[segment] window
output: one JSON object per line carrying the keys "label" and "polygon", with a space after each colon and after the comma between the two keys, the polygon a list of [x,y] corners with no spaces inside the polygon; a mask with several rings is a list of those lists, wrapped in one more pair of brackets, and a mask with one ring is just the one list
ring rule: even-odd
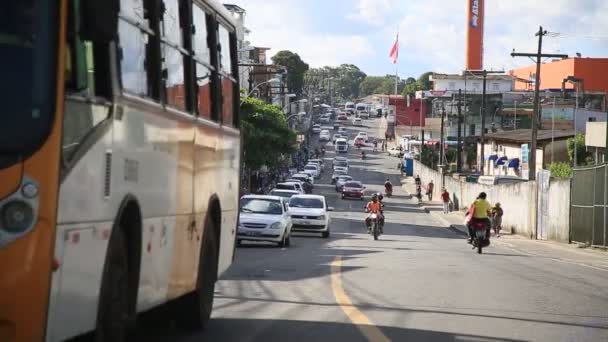
{"label": "window", "polygon": [[210,51],[207,42],[207,20],[205,12],[195,4],[193,7],[193,22],[194,26],[193,45],[196,72],[197,96],[197,114],[201,117],[211,119],[211,105],[212,101],[211,96],[211,75],[212,69],[210,66]]}
{"label": "window", "polygon": [[235,99],[239,96],[235,96],[236,86],[232,78],[232,57],[234,53],[232,46],[232,40],[236,41],[235,35],[228,30],[221,22],[218,29],[218,33],[220,45],[220,58],[222,102],[222,110],[223,124],[228,125],[233,125],[235,120],[234,116],[235,104]]}
{"label": "window", "polygon": [[144,0],[120,0],[120,15],[118,27],[119,31],[120,54],[121,79],[123,88],[127,91],[142,96],[152,96],[148,71],[146,68],[146,58],[148,45],[154,35],[152,30],[149,25]]}
{"label": "window", "polygon": [[179,7],[178,0],[164,0],[165,8],[161,24],[162,36],[162,53],[165,100],[169,106],[182,110],[186,110],[186,94],[184,78],[184,59],[183,46],[182,32],[180,24]]}
{"label": "window", "polygon": [[220,51],[220,55],[221,71],[231,76],[232,72],[230,41],[230,33],[221,23],[218,30],[219,32]]}
{"label": "window", "polygon": [[499,83],[492,83],[492,90],[495,91],[499,91],[500,89],[500,87]]}

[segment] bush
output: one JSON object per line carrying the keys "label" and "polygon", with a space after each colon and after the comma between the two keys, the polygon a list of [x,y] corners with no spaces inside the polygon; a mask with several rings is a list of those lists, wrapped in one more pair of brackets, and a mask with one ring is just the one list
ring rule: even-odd
{"label": "bush", "polygon": [[568,178],[572,176],[572,168],[569,163],[565,162],[558,162],[556,163],[552,163],[549,165],[549,169],[552,177],[564,178]]}

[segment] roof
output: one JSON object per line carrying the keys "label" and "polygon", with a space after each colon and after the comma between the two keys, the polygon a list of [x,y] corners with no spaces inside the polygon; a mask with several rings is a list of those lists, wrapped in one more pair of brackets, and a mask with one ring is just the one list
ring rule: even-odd
{"label": "roof", "polygon": [[295,197],[300,198],[305,198],[318,199],[325,200],[325,196],[320,195],[306,194],[299,194],[292,197],[293,198]]}
{"label": "roof", "polygon": [[245,195],[240,198],[248,198],[261,199],[278,200],[278,201],[282,200],[282,197],[278,196],[265,195],[261,195],[249,194],[250,195]]}
{"label": "roof", "polygon": [[[480,74],[475,74],[467,71],[466,75],[452,74],[440,74],[434,73],[431,77],[430,81],[437,80],[462,80],[466,79],[470,80],[475,79],[483,79],[483,76]],[[488,74],[486,77],[487,80],[496,80],[513,81],[516,77],[511,75],[503,74]]]}
{"label": "roof", "polygon": [[[506,131],[495,133],[486,134],[485,137],[487,140],[491,140],[500,142],[515,143],[519,144],[528,143],[531,141],[531,129],[517,129],[519,130]],[[538,142],[543,142],[550,141],[552,138],[552,135],[555,140],[563,140],[574,136],[574,132],[570,130],[538,130],[537,139]]]}

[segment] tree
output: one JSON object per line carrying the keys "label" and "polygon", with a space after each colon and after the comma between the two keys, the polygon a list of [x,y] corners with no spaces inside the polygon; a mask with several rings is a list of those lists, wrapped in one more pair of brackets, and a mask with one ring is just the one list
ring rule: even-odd
{"label": "tree", "polygon": [[419,86],[421,89],[419,90],[430,90],[432,87],[430,79],[429,79],[433,72],[425,72],[418,78],[417,82]]}
{"label": "tree", "polygon": [[[383,94],[390,95],[394,94],[395,80],[395,75],[386,75],[384,76],[367,76],[363,81],[360,86],[360,96],[367,96],[373,94]],[[405,80],[401,79],[398,82],[398,93],[402,92],[406,85]]]}
{"label": "tree", "polygon": [[421,90],[428,90],[432,88],[431,83],[428,77],[434,73],[432,72],[426,72],[419,76],[418,80],[414,79],[413,77],[409,77],[406,79],[404,88],[401,94],[405,97],[415,95],[415,92]]}
{"label": "tree", "polygon": [[343,64],[338,67],[333,67],[327,66],[320,68],[309,69],[305,75],[304,81],[306,89],[314,89],[325,102],[329,102],[330,95],[334,97],[334,102],[338,102],[346,100],[354,99],[359,97],[359,88],[361,83],[367,75],[359,69],[356,65],[348,64]]}
{"label": "tree", "polygon": [[572,168],[570,164],[566,162],[559,162],[555,163],[551,163],[549,166],[549,169],[552,177],[560,177],[564,178],[571,177],[572,175]]}
{"label": "tree", "polygon": [[304,62],[297,53],[286,50],[282,50],[275,54],[271,59],[275,65],[280,65],[286,68],[287,72],[287,87],[291,93],[301,95],[304,82],[304,74],[309,69],[309,65]]}
{"label": "tree", "polygon": [[592,153],[586,150],[585,141],[585,134],[577,134],[576,137],[569,138],[567,141],[567,151],[570,161],[574,161],[574,144],[576,139],[577,153],[577,161],[576,165],[583,166],[593,164],[593,160]]}
{"label": "tree", "polygon": [[279,165],[284,156],[294,152],[294,148],[296,141],[296,135],[288,126],[281,108],[273,105],[269,105],[258,99],[251,97],[244,97],[241,109],[241,130],[243,138],[244,156],[243,161],[247,170],[252,171],[257,171],[264,165],[270,168]]}

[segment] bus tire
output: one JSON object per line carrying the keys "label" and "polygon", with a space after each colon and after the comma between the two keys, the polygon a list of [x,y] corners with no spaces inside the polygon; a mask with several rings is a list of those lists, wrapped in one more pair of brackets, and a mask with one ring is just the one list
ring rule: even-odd
{"label": "bus tire", "polygon": [[129,272],[128,261],[127,241],[124,232],[120,226],[116,226],[112,234],[105,261],[100,293],[100,298],[98,310],[94,341],[98,342],[117,341],[126,341],[129,328],[129,300],[128,296],[129,290],[128,276]]}
{"label": "bus tire", "polygon": [[185,297],[178,309],[178,321],[183,328],[190,330],[197,330],[206,328],[211,315],[213,305],[215,284],[217,279],[219,248],[219,240],[216,227],[219,224],[214,220],[212,212],[209,212],[205,222],[204,233],[199,262],[197,282],[197,288],[193,293]]}

